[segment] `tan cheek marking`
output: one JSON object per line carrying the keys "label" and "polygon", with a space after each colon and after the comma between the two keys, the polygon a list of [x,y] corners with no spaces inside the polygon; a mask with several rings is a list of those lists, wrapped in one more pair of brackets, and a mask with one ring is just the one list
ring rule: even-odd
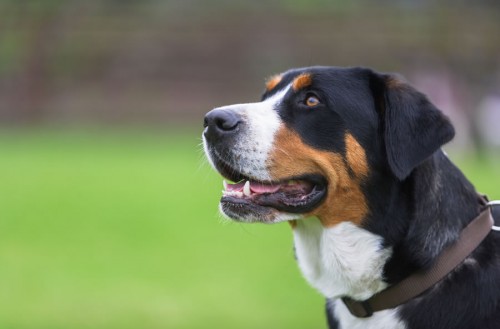
{"label": "tan cheek marking", "polygon": [[328,189],[326,198],[321,205],[306,216],[317,216],[324,227],[330,227],[345,221],[351,221],[359,226],[368,213],[368,208],[365,197],[361,190],[360,179],[350,176],[344,160],[340,154],[315,149],[303,143],[299,136],[294,132],[285,127],[281,127],[275,137],[275,146],[270,155],[268,162],[268,169],[274,181],[284,179],[293,176],[299,176],[305,174],[320,174],[328,179]]}
{"label": "tan cheek marking", "polygon": [[292,229],[295,229],[297,225],[297,220],[292,220],[288,221],[288,222]]}
{"label": "tan cheek marking", "polygon": [[280,75],[273,75],[267,80],[266,85],[266,90],[269,91],[273,90],[280,82],[282,80],[282,76]]}
{"label": "tan cheek marking", "polygon": [[355,175],[359,178],[367,177],[369,170],[365,150],[351,134],[346,134],[345,137],[346,152],[346,156],[348,163]]}
{"label": "tan cheek marking", "polygon": [[307,87],[311,85],[312,81],[311,75],[306,73],[302,73],[293,80],[292,87],[294,91],[297,91],[303,88]]}

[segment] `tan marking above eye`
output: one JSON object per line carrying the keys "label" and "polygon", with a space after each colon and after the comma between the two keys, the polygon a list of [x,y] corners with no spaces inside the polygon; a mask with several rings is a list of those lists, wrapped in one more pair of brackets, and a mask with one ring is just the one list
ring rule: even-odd
{"label": "tan marking above eye", "polygon": [[273,90],[281,81],[282,80],[282,76],[278,74],[279,75],[274,75],[267,79],[266,86],[266,90],[269,91]]}
{"label": "tan marking above eye", "polygon": [[297,91],[306,87],[310,86],[312,83],[312,79],[311,74],[307,73],[303,73],[299,75],[293,80],[292,87],[294,91]]}
{"label": "tan marking above eye", "polygon": [[[306,174],[320,174],[328,180],[328,189],[326,198],[316,209],[304,215],[318,217],[324,227],[330,227],[342,222],[347,221],[360,225],[369,212],[366,198],[362,191],[361,184],[363,180],[369,173],[369,167],[366,161],[365,151],[352,135],[348,134],[345,138],[346,146],[346,159],[338,153],[316,149],[304,143],[298,134],[284,125],[278,131],[275,138],[274,147],[268,159],[268,170],[273,180],[281,180],[289,177],[300,176]],[[349,167],[354,172],[354,176],[349,174]]]}

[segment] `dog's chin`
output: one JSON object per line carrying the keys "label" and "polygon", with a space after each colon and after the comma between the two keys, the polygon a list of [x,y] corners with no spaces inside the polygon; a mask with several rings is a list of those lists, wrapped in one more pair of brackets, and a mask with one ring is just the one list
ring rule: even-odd
{"label": "dog's chin", "polygon": [[223,202],[224,196],[220,203],[219,208],[222,215],[234,221],[245,223],[257,223],[272,224],[287,221],[300,219],[304,217],[302,214],[298,214],[282,212],[270,207],[264,207],[249,203],[239,203],[224,201]]}

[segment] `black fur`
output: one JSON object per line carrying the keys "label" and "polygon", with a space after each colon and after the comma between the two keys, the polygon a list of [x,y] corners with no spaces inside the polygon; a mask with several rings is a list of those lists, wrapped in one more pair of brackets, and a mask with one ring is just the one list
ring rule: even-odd
{"label": "black fur", "polygon": [[334,317],[333,313],[335,305],[334,305],[333,301],[327,299],[326,304],[326,312],[328,328],[331,329],[339,329],[339,324],[335,317]]}
{"label": "black fur", "polygon": [[442,146],[454,137],[454,129],[446,117],[430,103],[424,95],[405,84],[386,88],[385,92],[384,125],[384,138],[389,165],[394,174],[401,180],[407,177],[414,168],[430,156]]}
{"label": "black fur", "polygon": [[[363,183],[362,188],[369,205],[369,216],[362,221],[364,228],[383,237],[386,245],[393,247],[393,255],[384,268],[387,283],[396,283],[415,271],[430,267],[444,248],[454,242],[463,228],[480,213],[481,205],[474,187],[439,148],[454,136],[454,130],[448,119],[422,94],[393,75],[380,74],[364,68],[341,68],[314,67],[287,71],[276,90],[290,83],[297,74],[307,72],[312,75],[312,84],[303,90],[289,92],[278,111],[284,122],[301,136],[304,142],[315,148],[341,153],[345,153],[344,136],[347,131],[358,140],[366,152],[370,168],[370,175]],[[422,295],[402,306],[399,315],[409,329],[427,329],[432,328],[449,329],[500,328],[500,232],[491,232],[465,263],[453,271],[441,282]],[[305,108],[303,101],[311,92],[318,96],[322,104],[315,109]],[[338,323],[333,317],[332,303],[327,302],[327,309],[329,328],[338,328]],[[264,100],[275,91],[263,94]],[[495,210],[495,215],[500,217],[500,210]]]}

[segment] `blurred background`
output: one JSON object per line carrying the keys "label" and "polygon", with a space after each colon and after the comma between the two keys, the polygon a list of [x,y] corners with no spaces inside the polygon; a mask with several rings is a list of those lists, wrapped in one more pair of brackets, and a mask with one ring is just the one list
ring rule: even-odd
{"label": "blurred background", "polygon": [[399,72],[450,116],[457,129],[456,140],[445,148],[479,190],[500,199],[500,5],[499,1],[405,1],[289,0],[265,1],[213,0],[115,0],[101,1],[25,0],[0,0],[0,328],[325,328],[322,297],[303,281],[293,258],[292,239],[288,225],[244,225],[222,221],[216,211],[222,183],[203,158],[200,135],[204,113],[216,106],[259,100],[266,77],[290,68],[310,65],[369,66],[381,71]]}

